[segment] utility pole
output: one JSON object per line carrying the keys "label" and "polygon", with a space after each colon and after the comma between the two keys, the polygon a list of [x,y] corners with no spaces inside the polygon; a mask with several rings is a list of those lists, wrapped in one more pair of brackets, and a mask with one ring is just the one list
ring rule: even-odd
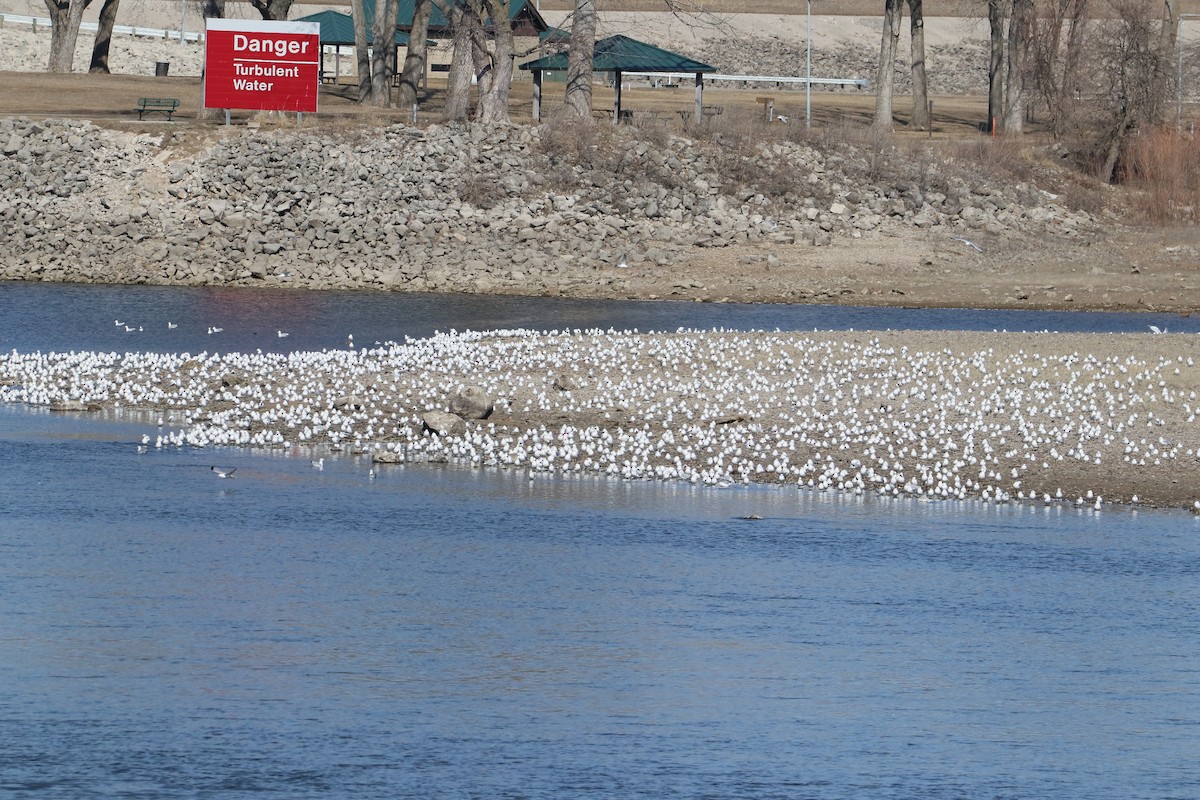
{"label": "utility pole", "polygon": [[811,9],[811,0],[807,0],[807,30],[806,53],[806,111],[805,122],[806,128],[811,128],[811,89],[812,71],[811,62],[812,40]]}

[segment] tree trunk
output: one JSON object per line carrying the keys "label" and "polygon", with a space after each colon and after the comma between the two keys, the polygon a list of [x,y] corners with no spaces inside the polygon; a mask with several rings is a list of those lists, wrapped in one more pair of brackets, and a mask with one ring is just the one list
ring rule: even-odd
{"label": "tree trunk", "polygon": [[592,85],[593,81],[593,63],[597,21],[595,0],[575,0],[574,15],[570,40],[565,103],[567,110],[583,121],[591,122]]}
{"label": "tree trunk", "polygon": [[358,100],[360,104],[365,103],[370,95],[371,79],[371,65],[367,31],[368,27],[362,0],[350,0],[352,20],[354,27],[356,63],[358,82]]}
{"label": "tree trunk", "polygon": [[397,0],[377,0],[375,7],[375,15],[372,33],[371,66],[371,104],[378,107],[386,107],[391,105],[391,80],[393,73],[397,11]]}
{"label": "tree trunk", "polygon": [[1004,0],[988,0],[988,14],[990,34],[989,45],[989,82],[987,130],[993,134],[996,130],[1004,101],[1003,82],[1003,68],[1005,59],[1004,46],[1004,22],[1006,18],[1006,9]]}
{"label": "tree trunk", "polygon": [[447,10],[447,17],[452,29],[452,59],[449,72],[444,116],[447,121],[462,121],[468,117],[470,102],[470,90],[472,75],[473,60],[472,55],[473,43],[472,28],[479,23],[473,12],[455,1]]}
{"label": "tree trunk", "polygon": [[417,102],[421,79],[424,75],[426,67],[428,29],[433,6],[431,0],[416,0],[410,32],[410,37],[400,81],[399,96],[399,105],[401,109],[411,109]]}
{"label": "tree trunk", "polygon": [[1098,176],[1102,181],[1109,182],[1113,180],[1117,163],[1130,133],[1136,126],[1136,116],[1132,104],[1126,103],[1122,108],[1121,118],[1107,144],[1106,156]]}
{"label": "tree trunk", "polygon": [[1162,44],[1162,53],[1173,56],[1177,44],[1180,22],[1179,5],[1178,0],[1164,0],[1163,7],[1163,20],[1161,32]]}
{"label": "tree trunk", "polygon": [[68,73],[72,70],[74,54],[83,13],[91,0],[45,0],[51,22],[51,45],[48,72]]}
{"label": "tree trunk", "polygon": [[923,17],[923,0],[908,0],[910,15],[911,39],[911,64],[913,108],[911,126],[921,130],[928,130],[931,124],[929,116]]}
{"label": "tree trunk", "polygon": [[106,74],[110,72],[108,61],[113,28],[116,20],[120,0],[105,0],[98,19],[98,27],[93,47],[89,72]]}
{"label": "tree trunk", "polygon": [[[509,99],[514,70],[515,51],[514,38],[509,13],[511,0],[484,0],[485,15],[490,16],[493,34],[491,51],[488,56],[485,71],[480,73],[477,119],[488,124],[509,122]],[[483,46],[486,53],[486,41],[480,36]]]}
{"label": "tree trunk", "polygon": [[1006,78],[1003,131],[1007,134],[1022,134],[1026,107],[1026,97],[1024,89],[1027,55],[1034,12],[1034,0],[1013,0],[1008,35],[1008,60]]}
{"label": "tree trunk", "polygon": [[[471,53],[473,73],[477,87],[476,106],[474,116],[478,120],[482,112],[482,107],[485,96],[490,89],[491,83],[494,77],[493,66],[493,58],[482,24],[474,24],[471,30]],[[472,12],[473,21],[486,19],[486,15],[481,11]]]}
{"label": "tree trunk", "polygon": [[876,100],[875,113],[872,126],[881,130],[893,130],[892,98],[894,82],[895,61],[903,12],[903,0],[886,0],[885,5],[881,46],[876,82]]}
{"label": "tree trunk", "polygon": [[1066,111],[1066,106],[1062,101],[1061,40],[1071,0],[1055,0],[1055,2],[1043,5],[1041,14],[1035,19],[1028,52],[1030,67],[1030,87],[1045,104],[1050,113],[1052,126],[1057,131],[1061,125],[1059,111]]}
{"label": "tree trunk", "polygon": [[1056,116],[1055,139],[1063,136],[1066,131],[1066,121],[1074,118],[1080,81],[1080,76],[1087,24],[1087,0],[1074,0],[1066,33],[1066,52],[1059,101],[1061,106],[1066,106]]}
{"label": "tree trunk", "polygon": [[201,5],[201,13],[204,19],[211,19],[209,18],[222,19],[225,17],[225,4],[226,0],[202,0]]}
{"label": "tree trunk", "polygon": [[[1174,67],[1180,63],[1177,50],[1179,29],[1181,19],[1178,6],[1178,0],[1164,0],[1162,27],[1160,33],[1159,58],[1164,67],[1162,71],[1161,89],[1164,99],[1175,95],[1177,90],[1176,83],[1178,79]],[[1172,104],[1168,102],[1161,102],[1158,123],[1166,123],[1171,116]]]}
{"label": "tree trunk", "polygon": [[259,12],[263,20],[270,21],[280,21],[287,20],[288,16],[293,0],[250,0],[251,5]]}

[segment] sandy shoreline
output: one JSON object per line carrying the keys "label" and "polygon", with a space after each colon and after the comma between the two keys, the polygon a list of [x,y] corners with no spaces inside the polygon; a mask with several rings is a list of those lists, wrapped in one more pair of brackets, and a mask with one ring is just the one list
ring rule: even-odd
{"label": "sandy shoreline", "polygon": [[[510,333],[455,335],[355,351],[191,357],[147,354],[8,354],[0,358],[0,401],[30,403],[66,409],[145,408],[168,419],[159,446],[258,446],[372,454],[380,462],[446,460],[556,474],[599,474],[638,480],[680,480],[705,485],[751,482],[900,497],[1067,504],[1094,507],[1117,503],[1191,508],[1200,497],[1197,338],[1192,335],[954,333],[952,340],[943,332],[695,333],[660,335],[602,332],[546,334]],[[447,409],[456,390],[474,385],[495,405],[491,415],[435,437],[422,428],[426,412]]]}

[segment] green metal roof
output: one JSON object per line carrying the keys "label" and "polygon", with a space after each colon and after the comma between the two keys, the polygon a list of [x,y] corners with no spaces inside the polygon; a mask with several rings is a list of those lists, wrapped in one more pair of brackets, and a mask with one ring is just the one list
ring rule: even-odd
{"label": "green metal roof", "polygon": [[[354,46],[355,40],[353,23],[351,15],[327,10],[300,18],[295,21],[312,22],[320,23],[320,41],[322,45],[345,45]],[[408,46],[410,36],[406,33],[397,31],[395,38],[395,44],[403,46]],[[367,27],[367,39],[369,45],[372,40],[371,25]]]}
{"label": "green metal roof", "polygon": [[[595,42],[593,71],[674,72],[688,72],[692,73],[715,72],[716,68],[673,52],[621,35],[615,35]],[[564,52],[521,64],[520,70],[567,70],[569,55]]]}
{"label": "green metal roof", "polygon": [[[548,27],[534,5],[530,4],[528,0],[513,0],[509,6],[509,20],[514,20],[524,12],[534,27],[540,32]],[[398,0],[397,26],[406,29],[411,28],[416,0]],[[429,26],[431,32],[449,29],[450,24],[437,3],[433,3]],[[369,21],[374,20],[375,8],[375,0],[363,0],[364,17]]]}

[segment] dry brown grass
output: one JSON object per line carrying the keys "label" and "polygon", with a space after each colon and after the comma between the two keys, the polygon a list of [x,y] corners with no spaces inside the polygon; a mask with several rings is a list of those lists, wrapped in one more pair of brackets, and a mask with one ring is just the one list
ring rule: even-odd
{"label": "dry brown grass", "polygon": [[1026,144],[1019,138],[1002,136],[994,137],[982,135],[953,143],[953,158],[970,170],[970,174],[978,181],[984,183],[996,181],[1027,181],[1033,177],[1033,164]]}
{"label": "dry brown grass", "polygon": [[1122,182],[1143,192],[1142,210],[1149,221],[1157,225],[1177,221],[1200,221],[1200,144],[1194,136],[1180,134],[1174,127],[1165,126],[1139,134],[1127,146],[1122,159]]}

